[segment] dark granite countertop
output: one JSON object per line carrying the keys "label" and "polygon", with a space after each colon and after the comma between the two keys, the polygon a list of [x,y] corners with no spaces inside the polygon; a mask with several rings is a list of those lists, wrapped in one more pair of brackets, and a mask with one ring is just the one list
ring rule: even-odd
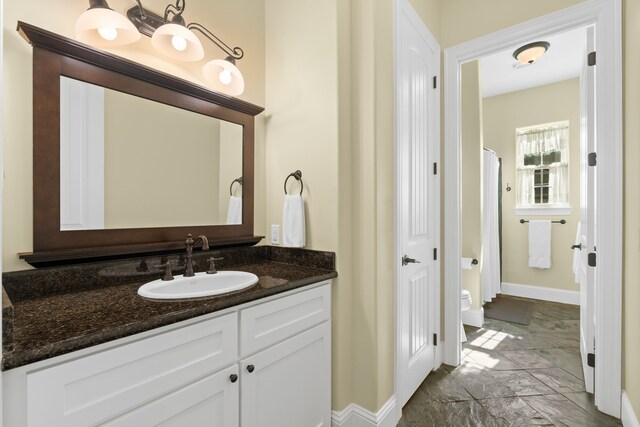
{"label": "dark granite countertop", "polygon": [[[151,270],[147,275],[137,267],[143,259],[41,269],[3,274],[3,283],[11,303],[4,302],[4,311],[12,310],[13,318],[3,319],[4,330],[11,333],[3,338],[2,370],[6,370],[174,323],[336,277],[334,253],[264,246],[222,250],[218,255],[226,257],[218,266],[219,270],[231,269],[250,272],[259,276],[259,282],[248,289],[220,296],[187,300],[160,301],[144,299],[137,294],[138,287],[142,284],[160,277],[160,273]],[[194,253],[194,270],[201,271],[208,253]],[[182,260],[176,255],[168,259],[177,266],[173,274],[181,274],[179,265]],[[149,266],[159,264],[159,257],[145,259]]]}

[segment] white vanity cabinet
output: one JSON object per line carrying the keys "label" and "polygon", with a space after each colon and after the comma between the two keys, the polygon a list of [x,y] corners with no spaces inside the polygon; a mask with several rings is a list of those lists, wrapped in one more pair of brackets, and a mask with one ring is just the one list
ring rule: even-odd
{"label": "white vanity cabinet", "polygon": [[331,375],[330,360],[330,293],[328,288],[318,288],[307,292],[293,295],[241,311],[240,318],[240,350],[241,354],[240,369],[242,377],[241,390],[241,426],[246,427],[331,427],[330,400],[330,379]]}
{"label": "white vanity cabinet", "polygon": [[4,424],[13,427],[97,426],[140,427],[146,426],[281,427],[330,426],[330,280],[318,284],[179,323],[4,372]]}

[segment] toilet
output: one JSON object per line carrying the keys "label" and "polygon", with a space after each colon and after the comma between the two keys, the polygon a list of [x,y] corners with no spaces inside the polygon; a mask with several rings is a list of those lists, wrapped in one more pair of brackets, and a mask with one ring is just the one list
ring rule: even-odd
{"label": "toilet", "polygon": [[[461,312],[468,311],[471,307],[472,302],[470,292],[466,290],[463,289],[461,292]],[[466,342],[467,340],[466,335],[463,324],[461,319],[461,332],[460,334],[461,338],[461,342]]]}

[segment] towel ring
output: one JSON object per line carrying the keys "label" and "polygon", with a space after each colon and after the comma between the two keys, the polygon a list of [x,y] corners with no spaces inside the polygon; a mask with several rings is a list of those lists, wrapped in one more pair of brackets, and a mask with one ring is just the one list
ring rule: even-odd
{"label": "towel ring", "polygon": [[300,170],[296,170],[296,171],[288,175],[284,183],[284,191],[286,195],[288,195],[287,190],[287,182],[290,177],[294,177],[297,181],[299,181],[301,186],[300,191],[300,195],[302,195],[304,186],[302,179],[302,173]]}
{"label": "towel ring", "polygon": [[233,196],[233,186],[236,182],[240,184],[240,186],[243,186],[243,177],[239,177],[231,182],[230,187],[230,196]]}

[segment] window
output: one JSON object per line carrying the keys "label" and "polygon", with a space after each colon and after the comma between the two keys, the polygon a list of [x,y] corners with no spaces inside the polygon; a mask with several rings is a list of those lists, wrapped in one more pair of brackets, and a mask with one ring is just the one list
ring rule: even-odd
{"label": "window", "polygon": [[568,181],[569,159],[568,153],[569,135],[568,122],[561,122],[516,129],[517,159],[517,203],[516,208],[569,208],[569,185]]}

